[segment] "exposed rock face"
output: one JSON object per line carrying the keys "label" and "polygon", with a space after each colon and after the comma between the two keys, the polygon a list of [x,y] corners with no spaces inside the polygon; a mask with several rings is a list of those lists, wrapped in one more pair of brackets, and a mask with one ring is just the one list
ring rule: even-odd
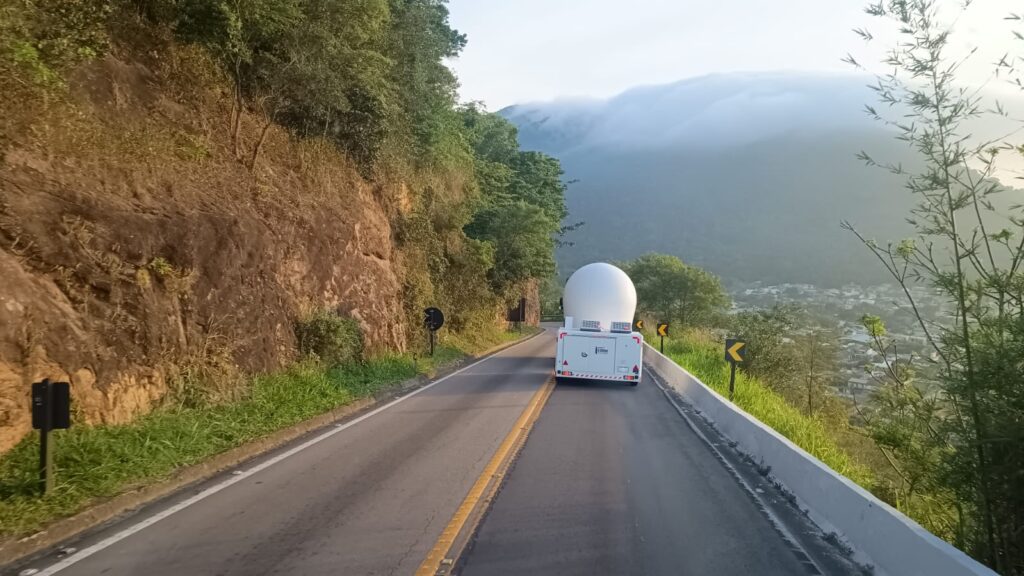
{"label": "exposed rock face", "polygon": [[295,355],[293,324],[302,311],[314,306],[330,306],[360,321],[369,349],[405,349],[401,258],[393,241],[392,218],[401,205],[402,189],[369,182],[328,145],[290,140],[282,131],[272,130],[253,172],[245,164],[259,132],[258,118],[244,116],[240,139],[243,161],[237,160],[229,129],[230,97],[213,89],[171,90],[143,66],[109,58],[80,73],[72,89],[81,102],[53,107],[24,134],[14,134],[0,161],[0,452],[6,451],[29,431],[29,384],[45,377],[71,382],[75,408],[86,423],[122,423],[155,407],[168,392],[168,366],[223,357],[248,373],[275,369]]}

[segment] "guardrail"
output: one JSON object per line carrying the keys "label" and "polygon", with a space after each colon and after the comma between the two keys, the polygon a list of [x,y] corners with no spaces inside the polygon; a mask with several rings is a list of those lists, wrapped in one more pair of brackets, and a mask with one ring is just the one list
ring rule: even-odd
{"label": "guardrail", "polygon": [[960,575],[990,576],[996,574],[963,552],[937,537],[857,484],[837,473],[780,434],[738,408],[687,371],[646,343],[645,361],[665,384],[675,389],[743,452],[771,467],[771,476],[797,498],[797,502],[824,531],[837,533],[880,574],[933,576]]}

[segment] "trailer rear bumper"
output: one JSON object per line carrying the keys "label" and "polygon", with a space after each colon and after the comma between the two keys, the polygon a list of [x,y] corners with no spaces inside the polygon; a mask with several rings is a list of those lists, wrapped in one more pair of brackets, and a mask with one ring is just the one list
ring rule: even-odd
{"label": "trailer rear bumper", "polygon": [[600,380],[638,382],[641,378],[641,374],[614,375],[600,374],[577,373],[567,370],[556,370],[555,374],[557,378],[571,378],[589,380]]}

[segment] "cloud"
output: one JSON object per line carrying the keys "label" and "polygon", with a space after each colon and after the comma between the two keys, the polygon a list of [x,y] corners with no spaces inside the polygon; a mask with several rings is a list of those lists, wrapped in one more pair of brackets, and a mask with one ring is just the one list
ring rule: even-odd
{"label": "cloud", "polygon": [[756,72],[709,75],[668,85],[636,88],[607,100],[567,101],[527,104],[506,109],[503,113],[521,126],[528,142],[532,127],[561,137],[561,144],[568,147],[616,147],[661,148],[671,145],[689,147],[723,147],[744,145],[791,132],[811,129],[815,131],[858,127],[866,123],[862,105],[874,96],[867,86],[871,79],[867,76],[833,74]]}

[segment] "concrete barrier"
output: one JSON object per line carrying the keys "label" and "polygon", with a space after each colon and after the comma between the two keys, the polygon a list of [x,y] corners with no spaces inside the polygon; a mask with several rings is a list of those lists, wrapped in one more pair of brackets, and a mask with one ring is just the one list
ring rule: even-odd
{"label": "concrete barrier", "polygon": [[736,443],[741,451],[771,467],[771,477],[797,497],[798,503],[825,532],[835,532],[851,546],[860,560],[873,564],[877,574],[934,576],[971,575],[994,575],[994,572],[928,531],[850,480],[840,475],[783,436],[741,410],[648,344],[645,361],[663,383],[673,388],[715,425],[722,434]]}

